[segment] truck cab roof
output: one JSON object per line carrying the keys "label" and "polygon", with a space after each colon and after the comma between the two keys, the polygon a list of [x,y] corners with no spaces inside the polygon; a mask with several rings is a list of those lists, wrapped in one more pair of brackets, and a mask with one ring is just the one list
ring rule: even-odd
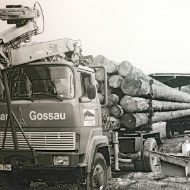
{"label": "truck cab roof", "polygon": [[94,72],[94,69],[91,68],[86,66],[79,65],[75,65],[75,63],[65,60],[61,60],[63,61],[51,62],[32,62],[20,65],[14,66],[12,67],[17,67],[29,65],[34,66],[38,66],[43,65],[41,66],[45,65],[43,66],[48,65],[67,65],[71,67],[77,67],[77,69],[84,70],[90,72]]}

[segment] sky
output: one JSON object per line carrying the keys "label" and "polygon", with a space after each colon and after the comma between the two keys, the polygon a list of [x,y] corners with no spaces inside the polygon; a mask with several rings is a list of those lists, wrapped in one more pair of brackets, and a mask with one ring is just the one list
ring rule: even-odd
{"label": "sky", "polygon": [[[38,0],[42,8],[44,16],[45,29],[43,33],[33,38],[33,41],[43,42],[63,38],[70,38],[74,40],[80,39],[82,43],[83,55],[91,55],[94,57],[98,55],[103,55],[108,58],[119,63],[126,60],[146,74],[157,73],[190,73],[190,0]],[[5,4],[20,4],[33,7],[35,0],[0,0],[0,8],[5,8]],[[7,25],[5,21],[0,21],[0,32],[14,25]],[[37,20],[40,32],[42,29],[42,17]]]}

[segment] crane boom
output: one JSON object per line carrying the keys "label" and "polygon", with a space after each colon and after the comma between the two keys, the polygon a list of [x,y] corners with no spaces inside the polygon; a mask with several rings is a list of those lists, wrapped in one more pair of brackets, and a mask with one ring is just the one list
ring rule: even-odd
{"label": "crane boom", "polygon": [[[81,54],[81,48],[78,46],[76,41],[66,38],[64,39],[62,39],[45,42],[29,44],[21,47],[20,48],[12,49],[9,50],[9,58],[11,65],[15,65],[22,64],[30,62],[52,56],[55,56],[61,54],[65,54],[69,52],[71,52],[72,55],[69,57],[68,55],[68,58],[72,61],[78,60],[80,58]],[[64,57],[64,56],[65,55],[61,56]]]}
{"label": "crane boom", "polygon": [[25,42],[33,36],[37,34],[38,28],[36,24],[36,18],[38,18],[40,14],[39,11],[33,8],[25,7],[21,5],[9,5],[4,9],[0,9],[0,20],[6,20],[8,24],[16,24],[16,26],[9,29],[0,33],[0,63],[4,66],[0,68],[3,69],[11,65],[13,66],[30,62],[49,57],[56,56],[62,54],[61,58],[66,57],[72,61],[78,60],[81,56],[81,49],[76,41],[69,39],[62,39],[45,42],[25,44],[21,46],[21,43]]}

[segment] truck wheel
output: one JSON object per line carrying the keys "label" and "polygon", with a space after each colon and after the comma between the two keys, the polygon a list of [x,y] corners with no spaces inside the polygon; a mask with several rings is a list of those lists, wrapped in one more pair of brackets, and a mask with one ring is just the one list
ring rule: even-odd
{"label": "truck wheel", "polygon": [[172,139],[174,136],[174,130],[172,128],[172,123],[167,123],[166,126],[166,135],[168,139]]}
{"label": "truck wheel", "polygon": [[86,184],[78,184],[78,190],[105,190],[106,188],[107,182],[107,178],[108,174],[107,165],[103,155],[100,153],[96,153],[96,154],[93,167],[90,173],[87,174]]}
{"label": "truck wheel", "polygon": [[100,153],[96,153],[95,159],[94,162],[94,166],[91,172],[90,177],[90,186],[91,188],[89,189],[96,190],[104,190],[106,189],[107,181],[107,165],[103,155]]}
{"label": "truck wheel", "polygon": [[[150,155],[150,154],[145,153],[144,156],[144,171],[149,172],[153,172],[158,171],[159,167],[159,159]],[[144,151],[153,151],[157,152],[158,150],[158,146],[156,140],[153,138],[147,138],[144,142]]]}
{"label": "truck wheel", "polygon": [[[134,167],[135,171],[152,172],[158,171],[159,169],[159,159],[155,157],[151,156],[150,155],[150,154],[143,152],[144,158],[140,160],[138,160],[134,163]],[[158,146],[156,140],[153,138],[147,138],[144,142],[144,151],[158,151]]]}
{"label": "truck wheel", "polygon": [[107,165],[103,155],[100,153],[96,153],[96,154],[93,167],[90,173],[88,174],[87,175],[87,183],[85,185],[79,184],[78,189],[79,190],[104,190],[106,189],[107,181]]}

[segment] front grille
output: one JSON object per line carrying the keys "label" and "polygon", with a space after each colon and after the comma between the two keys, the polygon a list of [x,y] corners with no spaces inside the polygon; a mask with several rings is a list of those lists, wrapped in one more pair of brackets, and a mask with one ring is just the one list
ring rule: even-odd
{"label": "front grille", "polygon": [[[26,132],[24,133],[30,144],[35,150],[75,150],[75,133],[73,132]],[[21,132],[17,132],[17,137],[18,141],[19,149],[29,149],[29,147]],[[5,144],[4,148],[11,149],[15,148],[14,147],[12,135],[12,133],[7,131]],[[2,147],[3,142],[4,132],[0,132],[0,147]]]}

